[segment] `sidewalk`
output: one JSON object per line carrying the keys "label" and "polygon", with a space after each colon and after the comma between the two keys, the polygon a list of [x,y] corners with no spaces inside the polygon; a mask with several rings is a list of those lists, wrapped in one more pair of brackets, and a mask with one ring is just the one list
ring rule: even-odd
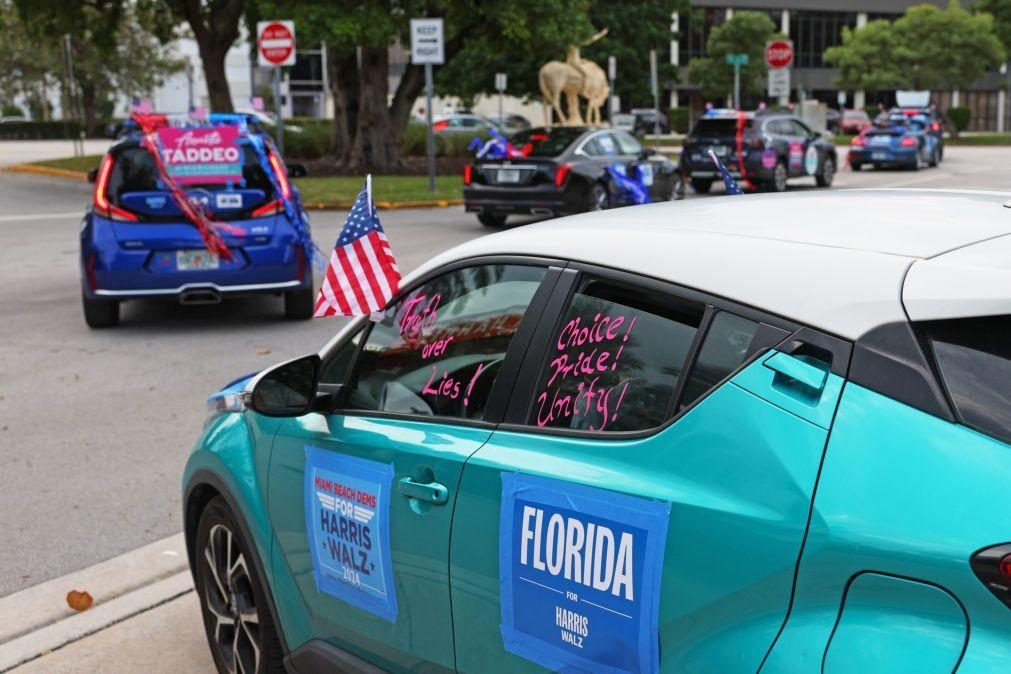
{"label": "sidewalk", "polygon": [[[14,141],[0,141],[0,167],[16,164],[74,156],[72,140],[36,140]],[[112,140],[94,139],[85,139],[84,144],[85,155],[104,154],[111,144]]]}

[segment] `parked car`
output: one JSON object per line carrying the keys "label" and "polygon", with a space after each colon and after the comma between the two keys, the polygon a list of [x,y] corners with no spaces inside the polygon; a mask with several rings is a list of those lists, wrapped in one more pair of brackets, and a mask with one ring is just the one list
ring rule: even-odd
{"label": "parked car", "polygon": [[589,127],[552,127],[532,129],[515,134],[510,140],[522,155],[503,159],[479,159],[466,167],[464,174],[464,198],[466,211],[476,213],[479,221],[489,227],[503,227],[509,215],[533,215],[556,216],[608,208],[629,203],[624,192],[608,169],[617,166],[637,173],[653,201],[680,198],[683,194],[679,172],[673,162],[644,148],[634,137],[624,131]]}
{"label": "parked car", "polygon": [[633,108],[631,112],[635,117],[635,126],[634,131],[637,135],[654,134],[657,128],[660,134],[670,134],[670,128],[669,121],[665,113],[655,108]]}
{"label": "parked car", "polygon": [[840,123],[841,115],[839,111],[832,108],[827,108],[825,114],[825,126],[827,133],[834,134],[840,133],[841,128]]}
{"label": "parked car", "polygon": [[936,166],[940,160],[940,149],[935,136],[928,132],[925,122],[901,115],[892,115],[888,121],[882,124],[876,124],[853,139],[850,146],[849,162],[852,170],[860,170],[865,164],[877,167],[897,166],[916,170],[928,166]]}
{"label": "parked car", "polygon": [[495,115],[488,116],[488,120],[503,133],[513,133],[531,128],[531,122],[519,114],[506,113],[501,116]]}
{"label": "parked car", "polygon": [[841,133],[848,134],[858,134],[872,125],[872,121],[865,110],[853,110],[847,109],[841,114],[839,125]]}
{"label": "parked car", "polygon": [[476,239],[435,258],[410,276],[384,313],[350,321],[322,349],[239,381],[210,398],[206,424],[185,467],[182,492],[184,536],[209,646],[220,672],[339,671],[530,673],[546,671],[790,673],[1006,671],[1011,645],[1011,530],[1003,503],[1011,477],[1011,296],[993,290],[1008,285],[1011,219],[1002,193],[854,191],[694,201],[578,216]]}
{"label": "parked car", "polygon": [[635,134],[636,130],[636,119],[635,115],[628,113],[616,113],[613,117],[611,124],[612,128],[618,129],[624,131]]}
{"label": "parked car", "polygon": [[[173,298],[183,304],[216,303],[229,296],[255,294],[284,295],[286,317],[303,320],[312,316],[314,301],[311,267],[300,244],[296,225],[287,214],[282,198],[287,195],[297,212],[303,212],[299,192],[289,181],[289,173],[305,175],[304,165],[285,166],[276,153],[262,158],[250,138],[256,131],[241,131],[238,140],[242,177],[238,183],[190,184],[181,186],[190,200],[206,207],[215,219],[230,226],[221,236],[233,256],[227,260],[208,250],[197,227],[181,212],[147,149],[142,144],[139,128],[132,122],[88,177],[95,184],[93,200],[85,215],[80,235],[80,272],[84,318],[93,329],[117,325],[122,301],[152,298]],[[217,116],[223,126],[233,126],[248,118],[240,115]]]}
{"label": "parked car", "polygon": [[923,106],[907,106],[894,108],[890,111],[890,116],[902,115],[910,119],[923,124],[927,132],[934,140],[937,147],[937,162],[943,161],[944,147],[944,126],[942,118],[934,106],[925,105]]}
{"label": "parked car", "polygon": [[802,177],[814,177],[819,186],[830,187],[839,163],[834,145],[794,116],[777,112],[765,113],[716,114],[699,119],[683,143],[681,166],[696,192],[708,193],[714,180],[719,180],[719,174],[708,153],[711,149],[721,160],[735,178],[744,178],[761,188],[771,191],[785,191],[789,178]]}
{"label": "parked car", "polygon": [[437,134],[451,134],[462,133],[479,134],[496,126],[493,122],[487,118],[473,113],[454,113],[438,117],[433,120],[433,132]]}

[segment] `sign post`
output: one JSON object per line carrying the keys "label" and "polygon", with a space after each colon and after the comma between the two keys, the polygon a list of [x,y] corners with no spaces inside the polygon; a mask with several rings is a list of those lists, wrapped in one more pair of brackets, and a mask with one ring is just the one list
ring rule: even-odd
{"label": "sign post", "polygon": [[608,77],[609,81],[608,120],[613,127],[613,117],[616,113],[614,103],[616,72],[616,57],[612,55],[608,57]]}
{"label": "sign post", "polygon": [[749,61],[749,54],[742,53],[740,54],[727,54],[725,58],[726,62],[734,67],[734,86],[733,105],[734,109],[740,109],[740,71],[742,66],[748,65]]}
{"label": "sign post", "polygon": [[791,83],[791,67],[794,55],[793,44],[791,40],[772,40],[766,43],[764,54],[766,64],[768,68],[768,97],[777,98],[780,105],[788,105]]}
{"label": "sign post", "polygon": [[281,67],[294,65],[296,60],[295,39],[295,29],[293,21],[283,20],[281,21],[261,21],[257,23],[257,34],[258,62],[260,66],[274,67],[274,80],[273,84],[274,94],[276,128],[278,148],[283,157],[284,150],[283,129],[283,113],[281,101]]}
{"label": "sign post", "polygon": [[504,125],[503,112],[503,94],[507,87],[507,74],[499,72],[495,74],[495,87],[498,92],[498,110],[499,124]]}
{"label": "sign post", "polygon": [[411,64],[425,65],[427,146],[429,182],[429,192],[435,192],[435,154],[432,118],[433,78],[432,66],[444,64],[443,18],[426,18],[410,20],[411,45]]}
{"label": "sign post", "polygon": [[659,119],[660,115],[659,104],[658,78],[657,55],[656,50],[650,50],[650,68],[651,88],[655,112],[654,119],[654,136],[659,136]]}

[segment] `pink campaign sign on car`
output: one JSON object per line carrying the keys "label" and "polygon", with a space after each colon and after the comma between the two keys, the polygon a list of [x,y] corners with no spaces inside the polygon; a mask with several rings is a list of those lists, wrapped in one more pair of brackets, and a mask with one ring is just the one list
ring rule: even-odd
{"label": "pink campaign sign on car", "polygon": [[169,175],[179,184],[214,183],[223,183],[242,180],[241,153],[237,142],[239,135],[237,127],[223,127],[189,129],[170,127],[163,127],[157,131],[162,150],[162,159]]}

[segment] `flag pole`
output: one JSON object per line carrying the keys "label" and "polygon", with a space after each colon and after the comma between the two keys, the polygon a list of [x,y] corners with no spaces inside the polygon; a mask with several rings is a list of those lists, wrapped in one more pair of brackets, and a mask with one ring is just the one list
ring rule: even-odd
{"label": "flag pole", "polygon": [[373,201],[372,197],[371,178],[371,174],[367,174],[367,197],[370,205]]}

